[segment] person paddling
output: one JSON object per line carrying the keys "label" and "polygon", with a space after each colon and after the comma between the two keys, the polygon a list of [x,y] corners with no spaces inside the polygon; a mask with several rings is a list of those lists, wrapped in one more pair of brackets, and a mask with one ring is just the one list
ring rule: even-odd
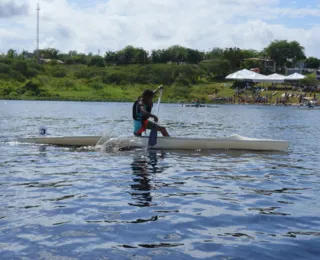
{"label": "person paddling", "polygon": [[[157,131],[161,132],[163,136],[169,136],[169,135],[165,127],[159,125],[155,123],[158,122],[158,116],[154,115],[151,113],[153,105],[153,98],[159,90],[163,88],[162,84],[154,91],[147,89],[143,92],[142,96],[140,97],[134,102],[132,110],[134,123],[134,135],[137,136],[141,136],[143,132],[144,132],[148,129],[152,129],[156,127]],[[150,121],[149,118],[153,118],[155,122]]]}

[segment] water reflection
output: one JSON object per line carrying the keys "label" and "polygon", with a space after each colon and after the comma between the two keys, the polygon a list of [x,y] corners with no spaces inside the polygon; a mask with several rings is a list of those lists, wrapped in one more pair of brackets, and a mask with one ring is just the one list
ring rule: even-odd
{"label": "water reflection", "polygon": [[152,195],[151,190],[153,189],[152,180],[156,173],[162,173],[164,170],[164,168],[158,165],[158,158],[164,158],[164,154],[159,154],[155,151],[148,151],[147,157],[145,154],[138,154],[134,156],[133,161],[131,165],[133,176],[133,180],[134,184],[130,185],[132,190],[131,195],[135,203],[129,203],[129,205],[141,207],[147,207],[152,205]]}
{"label": "water reflection", "polygon": [[47,157],[47,155],[46,146],[42,145],[38,147],[39,155],[39,156],[43,157]]}

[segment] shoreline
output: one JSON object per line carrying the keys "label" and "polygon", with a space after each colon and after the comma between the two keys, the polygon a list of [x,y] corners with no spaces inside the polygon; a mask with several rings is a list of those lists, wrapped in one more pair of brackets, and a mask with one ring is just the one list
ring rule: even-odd
{"label": "shoreline", "polygon": [[[59,102],[86,102],[113,103],[132,103],[135,101],[129,100],[126,101],[122,100],[99,100],[71,99],[53,99],[41,98],[31,99],[33,98],[27,99],[12,99],[4,98],[0,97],[0,101],[38,101]],[[208,105],[231,105],[252,106],[270,106],[285,107],[289,106],[290,107],[296,106],[297,107],[301,105],[298,103],[277,104],[273,103],[210,103],[206,102],[201,104]],[[181,106],[182,108],[184,104],[192,104],[192,102],[184,102],[186,103],[177,102],[163,101],[160,103],[165,104],[175,104]],[[199,107],[202,108],[204,107]]]}

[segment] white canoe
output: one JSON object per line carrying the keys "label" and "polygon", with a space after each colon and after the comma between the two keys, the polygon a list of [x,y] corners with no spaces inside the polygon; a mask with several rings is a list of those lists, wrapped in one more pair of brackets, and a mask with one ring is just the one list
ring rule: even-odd
{"label": "white canoe", "polygon": [[[244,137],[237,135],[233,135],[229,137],[209,138],[189,138],[185,137],[181,138],[177,137],[158,137],[157,144],[153,147],[148,147],[153,149],[174,150],[209,150],[220,149],[243,150],[270,151],[283,151],[288,149],[288,142],[280,140],[260,139],[256,139]],[[69,137],[48,137],[22,138],[18,139],[19,142],[62,146],[95,146],[101,138],[101,136],[71,136]],[[133,148],[143,148],[148,146],[148,137],[126,137],[124,138],[112,138],[108,140],[108,145],[113,145],[120,148],[128,147]]]}

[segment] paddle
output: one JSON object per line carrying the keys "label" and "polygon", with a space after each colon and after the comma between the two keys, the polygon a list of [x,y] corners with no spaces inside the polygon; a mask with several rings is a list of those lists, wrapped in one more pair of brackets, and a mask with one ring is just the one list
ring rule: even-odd
{"label": "paddle", "polygon": [[[155,126],[151,129],[151,131],[149,136],[149,140],[148,145],[151,146],[155,146],[157,143],[157,134],[158,132]],[[162,90],[161,88],[158,100],[156,115],[158,116],[160,104],[161,99],[162,95]]]}

